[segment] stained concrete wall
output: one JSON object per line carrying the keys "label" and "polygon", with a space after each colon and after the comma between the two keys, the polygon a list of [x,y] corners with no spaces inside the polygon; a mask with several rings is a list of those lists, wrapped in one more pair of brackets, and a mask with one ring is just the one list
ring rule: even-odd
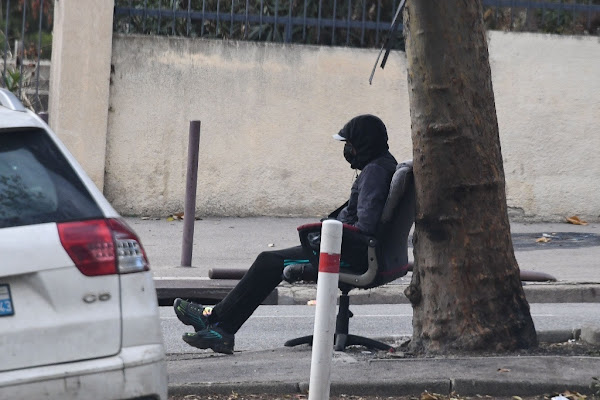
{"label": "stained concrete wall", "polygon": [[113,49],[114,72],[111,89],[105,194],[122,213],[164,215],[183,209],[189,120],[201,119],[200,157],[197,211],[203,215],[317,215],[346,201],[354,175],[342,155],[343,144],[332,139],[348,119],[360,113],[376,113],[388,124],[392,148],[399,159],[411,158],[406,79],[399,79],[398,71],[406,69],[400,55],[392,56],[385,71],[377,73],[371,87],[368,80],[376,55],[374,51],[324,47],[284,46],[275,44],[126,36],[115,38]]}
{"label": "stained concrete wall", "polygon": [[[399,160],[411,158],[410,122],[406,78],[406,63],[403,53],[393,52],[384,71],[378,68],[372,86],[367,82],[378,51],[370,50],[245,42],[228,42],[181,38],[120,36],[113,39],[112,65],[104,192],[115,207],[123,214],[163,216],[183,210],[189,120],[198,119],[202,122],[200,146],[197,213],[201,215],[245,216],[254,215],[322,215],[346,200],[355,174],[342,157],[342,144],[331,139],[349,118],[361,113],[378,114],[388,126],[391,150]],[[575,214],[594,221],[600,219],[600,158],[595,155],[600,149],[600,44],[597,37],[568,37],[490,32],[489,46],[511,216],[521,219],[554,220]]]}

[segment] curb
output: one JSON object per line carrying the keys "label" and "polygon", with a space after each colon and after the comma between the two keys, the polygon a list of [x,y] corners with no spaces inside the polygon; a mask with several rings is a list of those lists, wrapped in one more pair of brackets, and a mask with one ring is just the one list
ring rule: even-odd
{"label": "curb", "polygon": [[[159,305],[169,307],[177,297],[188,299],[203,304],[215,304],[226,296],[238,281],[214,279],[203,280],[167,279],[154,279]],[[523,285],[526,298],[529,303],[600,303],[600,283],[536,283]],[[408,284],[390,284],[368,290],[355,290],[350,293],[351,303],[356,305],[367,304],[409,304],[404,292]],[[263,305],[305,305],[308,301],[316,299],[316,284],[281,284],[264,300]]]}
{"label": "curb", "polygon": [[[427,392],[451,396],[453,392],[464,396],[504,396],[511,397],[517,394],[521,396],[528,396],[545,395],[553,393],[561,393],[567,390],[582,393],[591,393],[590,385],[579,382],[568,382],[558,383],[554,381],[541,382],[517,381],[504,381],[485,379],[439,379],[411,381],[359,382],[332,382],[330,388],[330,395],[349,395],[362,396],[367,395],[384,397],[402,395],[415,396]],[[168,385],[168,396],[231,394],[248,395],[271,394],[280,395],[308,394],[308,382],[289,383],[285,382],[259,382],[255,383],[241,382],[233,382],[231,383],[203,383],[179,385]]]}
{"label": "curb", "polygon": [[556,380],[540,381],[533,382],[525,380],[521,381],[512,381],[508,382],[504,381],[483,379],[484,380],[462,379],[453,379],[451,386],[453,392],[459,393],[464,396],[474,396],[484,393],[488,395],[513,397],[517,392],[519,396],[530,396],[545,395],[553,393],[562,393],[566,391],[591,394],[591,389],[589,385],[578,381],[566,382],[557,382]]}
{"label": "curb", "polygon": [[[303,381],[294,383],[293,382],[257,382],[253,383],[245,382],[217,383],[197,383],[181,385],[169,385],[168,390],[169,396],[230,394],[234,392],[241,395],[274,394],[278,395],[301,394],[308,394],[309,382]],[[436,380],[428,380],[393,382],[332,382],[330,386],[330,395],[337,395],[349,394],[356,395],[394,396],[400,393],[404,395],[418,395],[426,391],[433,393],[451,394],[452,381],[447,379],[440,379]]]}
{"label": "curb", "polygon": [[[523,285],[526,298],[529,303],[600,303],[600,283],[550,283],[548,284],[529,284]],[[409,284],[390,284],[368,290],[355,290],[350,292],[351,304],[410,304],[403,292]],[[303,305],[316,298],[316,285],[281,285],[277,287],[279,305]]]}
{"label": "curb", "polygon": [[[571,340],[576,340],[580,339],[581,333],[581,329],[577,328],[572,330],[552,330],[536,332],[537,336],[539,342],[552,343],[562,343],[567,342]],[[596,329],[600,331],[600,327]]]}
{"label": "curb", "polygon": [[175,396],[202,395],[229,394],[233,392],[239,394],[287,394],[302,393],[299,383],[275,382],[258,382],[254,383],[242,382],[233,382],[229,383],[194,383],[178,385],[168,385],[168,396]]}

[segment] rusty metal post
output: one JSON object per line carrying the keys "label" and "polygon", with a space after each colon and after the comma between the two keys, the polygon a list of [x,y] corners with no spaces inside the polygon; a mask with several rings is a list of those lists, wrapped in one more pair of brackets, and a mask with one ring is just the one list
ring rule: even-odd
{"label": "rusty metal post", "polygon": [[201,124],[199,120],[190,121],[188,149],[188,158],[186,178],[186,185],[184,211],[184,219],[181,266],[191,267],[191,266],[195,217],[196,201],[197,175],[198,169],[199,152],[200,130]]}

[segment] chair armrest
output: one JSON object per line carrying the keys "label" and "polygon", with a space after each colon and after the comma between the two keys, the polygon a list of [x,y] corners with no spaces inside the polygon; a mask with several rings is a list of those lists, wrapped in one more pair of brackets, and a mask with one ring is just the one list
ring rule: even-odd
{"label": "chair armrest", "polygon": [[[371,236],[365,235],[355,226],[343,223],[343,238],[347,238],[355,240],[363,243],[370,247],[376,247],[376,239]],[[311,223],[302,225],[297,227],[302,243],[302,237],[306,237],[308,233],[320,232],[322,227],[322,222],[318,222],[316,223]]]}
{"label": "chair armrest", "polygon": [[[322,226],[322,222],[318,222],[314,223],[304,224],[302,225],[297,227],[298,232],[308,230],[312,232],[320,231]],[[359,233],[360,233],[360,230],[356,227],[352,225],[346,224],[344,222],[343,227],[343,231],[353,231]]]}
{"label": "chair armrest", "polygon": [[297,227],[298,232],[308,231],[311,232],[316,231],[320,231],[321,229],[322,223],[320,222],[316,222],[318,223],[314,223],[304,224],[302,225]]}

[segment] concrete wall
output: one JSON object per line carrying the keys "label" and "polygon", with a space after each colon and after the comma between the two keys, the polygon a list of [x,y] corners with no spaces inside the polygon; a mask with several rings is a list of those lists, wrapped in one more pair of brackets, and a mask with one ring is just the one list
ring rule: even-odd
{"label": "concrete wall", "polygon": [[[123,214],[164,216],[183,210],[189,120],[202,120],[197,211],[198,215],[293,215],[314,216],[323,214],[345,201],[355,174],[342,157],[342,144],[331,138],[349,118],[361,113],[378,114],[388,126],[391,150],[399,160],[412,158],[405,58],[402,52],[392,53],[385,70],[378,69],[372,86],[367,82],[378,51],[372,50],[240,42],[227,42],[180,38],[122,36],[113,39],[112,63],[114,68],[110,93],[104,193],[116,208]],[[490,32],[490,53],[507,184],[508,201],[513,215],[520,219],[552,220],[575,214],[591,220],[600,219],[600,158],[595,155],[600,149],[600,44],[597,37],[565,37]]]}
{"label": "concrete wall", "polygon": [[596,37],[575,37],[534,34],[518,34],[493,32],[490,36],[489,47],[507,186],[508,205],[512,208],[513,216],[532,217],[539,219],[560,219],[566,215],[578,215],[590,220],[600,220],[600,159],[597,155],[600,149],[600,39]]}
{"label": "concrete wall", "polygon": [[54,2],[53,47],[50,74],[49,124],[85,169],[87,173],[98,187],[102,188],[104,183],[105,153],[106,144],[109,84],[114,0],[63,0]]}

